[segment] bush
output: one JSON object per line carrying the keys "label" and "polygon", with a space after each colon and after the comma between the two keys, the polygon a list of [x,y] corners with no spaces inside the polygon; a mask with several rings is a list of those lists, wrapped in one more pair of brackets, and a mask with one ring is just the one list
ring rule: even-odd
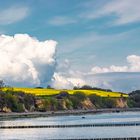
{"label": "bush", "polygon": [[51,99],[50,97],[51,109],[52,110],[57,110],[58,108],[58,103],[57,99],[52,97]]}
{"label": "bush", "polygon": [[102,97],[99,96],[95,94],[90,95],[88,96],[91,102],[98,108],[100,108],[102,105]]}
{"label": "bush", "polygon": [[6,94],[5,97],[6,106],[12,110],[14,112],[18,112],[18,98],[14,95],[10,94]]}
{"label": "bush", "polygon": [[74,109],[78,109],[80,107],[81,101],[77,98],[73,96],[72,97],[71,95],[70,100],[72,103],[73,110]]}
{"label": "bush", "polygon": [[66,91],[60,91],[58,95],[55,97],[58,99],[68,98],[69,97],[69,93]]}
{"label": "bush", "polygon": [[102,107],[105,108],[115,108],[116,106],[116,100],[113,98],[106,97],[102,98]]}
{"label": "bush", "polygon": [[73,93],[73,96],[77,98],[78,100],[83,101],[86,99],[86,96],[84,92],[80,91],[77,91]]}
{"label": "bush", "polygon": [[140,107],[140,91],[138,90],[133,92],[132,92],[129,97],[128,102],[128,106],[131,107]]}
{"label": "bush", "polygon": [[81,89],[88,90],[92,90],[92,87],[88,85],[85,85],[80,88]]}
{"label": "bush", "polygon": [[24,103],[26,109],[29,110],[30,110],[32,106],[35,106],[35,97],[33,95],[29,94],[25,94],[23,99],[23,103]]}
{"label": "bush", "polygon": [[0,111],[3,111],[4,106],[5,107],[9,108],[12,112],[21,112],[25,111],[25,109],[30,111],[30,110],[34,105],[35,107],[35,98],[34,96],[30,94],[26,94],[22,92],[16,92],[12,90],[10,90],[12,91],[8,90],[5,92],[1,91],[0,94]]}

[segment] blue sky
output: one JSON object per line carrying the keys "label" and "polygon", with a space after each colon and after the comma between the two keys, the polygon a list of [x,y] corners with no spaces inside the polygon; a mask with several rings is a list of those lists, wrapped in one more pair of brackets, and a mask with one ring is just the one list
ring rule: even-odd
{"label": "blue sky", "polygon": [[[108,72],[139,72],[140,68],[134,69],[134,64],[132,61],[136,61],[139,57],[140,53],[140,10],[139,6],[140,2],[139,0],[74,0],[36,0],[38,1],[30,0],[25,0],[21,1],[17,0],[7,0],[1,2],[0,7],[0,33],[12,36],[18,33],[24,34],[25,33],[42,41],[48,39],[52,39],[58,42],[57,48],[57,52],[56,56],[58,65],[57,72],[62,74],[62,70],[65,65],[70,65],[67,67],[73,71],[78,71],[85,74],[91,73],[95,74],[99,72],[94,68],[96,67],[100,68],[100,73],[104,73],[104,68],[106,68]],[[131,57],[131,58],[136,60],[129,60],[126,58],[133,55],[138,58]],[[70,71],[66,72],[65,70],[64,75],[71,75]],[[110,69],[112,65],[120,67],[118,68]],[[126,66],[131,68],[124,69],[122,68]],[[134,63],[140,65],[137,61]]]}

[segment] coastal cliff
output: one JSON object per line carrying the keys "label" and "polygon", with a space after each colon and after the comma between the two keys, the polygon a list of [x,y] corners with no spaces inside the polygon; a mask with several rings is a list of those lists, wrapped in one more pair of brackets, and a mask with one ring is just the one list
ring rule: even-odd
{"label": "coastal cliff", "polygon": [[0,112],[4,112],[8,113],[13,112],[30,112],[39,111],[43,112],[50,111],[71,110],[75,110],[79,109],[80,110],[97,109],[116,108],[131,108],[136,107],[136,108],[140,107],[140,95],[138,92],[134,92],[130,93],[129,97],[103,97],[94,94],[88,95],[87,95],[83,92],[77,92],[74,94],[70,94],[66,92],[62,92],[56,95],[39,97],[35,96],[34,95],[21,92],[9,91],[0,91]]}

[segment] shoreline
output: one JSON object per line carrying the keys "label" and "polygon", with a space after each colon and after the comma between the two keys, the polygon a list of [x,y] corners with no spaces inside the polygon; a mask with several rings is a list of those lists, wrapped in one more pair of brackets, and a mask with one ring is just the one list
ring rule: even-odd
{"label": "shoreline", "polygon": [[94,114],[101,113],[113,113],[117,112],[115,113],[124,112],[140,112],[140,108],[114,108],[112,109],[97,109],[81,110],[69,110],[55,111],[39,112],[28,112],[18,113],[14,112],[8,113],[4,113],[0,112],[0,120],[14,119],[19,118],[28,118],[43,117],[61,116],[76,115]]}

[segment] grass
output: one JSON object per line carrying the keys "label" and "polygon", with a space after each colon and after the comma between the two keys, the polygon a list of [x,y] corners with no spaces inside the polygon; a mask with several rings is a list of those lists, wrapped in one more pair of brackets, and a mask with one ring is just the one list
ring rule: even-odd
{"label": "grass", "polygon": [[[128,96],[127,94],[123,94],[118,92],[110,92],[99,90],[65,90],[51,89],[47,89],[31,88],[22,88],[14,87],[13,90],[16,91],[24,91],[22,92],[33,94],[37,96],[46,96],[55,95],[59,93],[61,92],[59,91],[66,91],[70,94],[72,94],[76,91],[81,91],[85,93],[87,95],[95,94],[103,97],[119,97],[123,96],[124,97],[128,97]],[[3,90],[5,91],[9,89],[10,88],[4,88]]]}

